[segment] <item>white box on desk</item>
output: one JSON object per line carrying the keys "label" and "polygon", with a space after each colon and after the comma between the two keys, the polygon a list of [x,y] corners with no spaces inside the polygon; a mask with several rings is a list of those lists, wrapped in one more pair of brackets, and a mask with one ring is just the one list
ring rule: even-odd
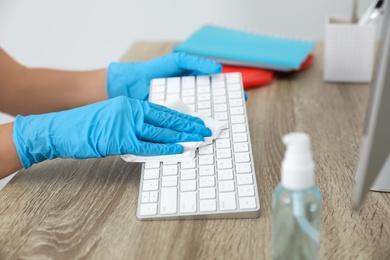
{"label": "white box on desk", "polygon": [[341,82],[349,82],[366,83],[371,82],[372,77],[375,51],[376,29],[375,24],[365,25],[359,25],[355,23],[350,23],[350,19],[343,19],[332,17],[328,17],[326,21],[324,49],[324,81]]}

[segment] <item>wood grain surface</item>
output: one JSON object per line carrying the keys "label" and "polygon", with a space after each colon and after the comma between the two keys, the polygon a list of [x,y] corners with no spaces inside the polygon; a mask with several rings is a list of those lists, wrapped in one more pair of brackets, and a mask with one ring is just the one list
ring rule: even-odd
{"label": "wood grain surface", "polygon": [[[366,109],[369,97],[370,86],[363,84],[332,84],[323,82],[322,47],[319,43],[314,52],[314,65],[306,71],[294,74],[278,75],[278,79],[268,86],[249,90],[247,105],[251,137],[261,205],[261,216],[255,219],[152,221],[139,222],[136,217],[136,207],[139,187],[140,165],[126,162],[117,157],[83,160],[64,160],[58,159],[41,163],[19,173],[0,193],[0,259],[271,259],[272,192],[280,180],[280,166],[285,148],[281,140],[283,135],[292,131],[305,131],[311,136],[316,169],[316,182],[323,195],[320,259],[390,259],[390,195],[386,193],[370,193],[363,207],[357,212],[351,211],[351,200]],[[172,52],[173,42],[136,42],[124,56],[122,61],[143,61]]]}

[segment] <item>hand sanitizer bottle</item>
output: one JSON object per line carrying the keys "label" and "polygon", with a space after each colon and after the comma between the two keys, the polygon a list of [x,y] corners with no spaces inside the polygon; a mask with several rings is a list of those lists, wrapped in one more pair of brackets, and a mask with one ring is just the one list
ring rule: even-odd
{"label": "hand sanitizer bottle", "polygon": [[319,246],[320,242],[319,229],[321,218],[320,212],[321,208],[321,194],[314,181],[314,173],[315,167],[311,152],[310,139],[307,134],[299,132],[295,132],[283,136],[283,142],[287,147],[284,159],[282,163],[282,170],[281,183],[276,187],[273,197],[273,214],[272,237],[272,259],[287,259],[291,260],[296,259],[302,260],[307,259],[319,259]]}

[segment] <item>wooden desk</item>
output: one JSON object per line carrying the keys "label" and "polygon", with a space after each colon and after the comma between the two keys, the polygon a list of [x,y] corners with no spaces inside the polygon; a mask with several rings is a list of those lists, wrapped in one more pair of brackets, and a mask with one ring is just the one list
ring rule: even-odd
{"label": "wooden desk", "polygon": [[[146,259],[271,259],[271,228],[272,218],[271,201],[273,190],[280,180],[280,166],[285,150],[280,137],[289,132],[298,130],[310,133],[316,165],[316,181],[323,194],[321,242],[321,259],[390,259],[390,194],[372,192],[360,212],[351,212],[351,199],[359,153],[359,147],[369,93],[369,85],[329,84],[322,82],[322,48],[318,45],[315,50],[316,59],[313,67],[306,71],[281,77],[271,85],[248,91],[249,99],[247,103],[250,129],[261,203],[261,217],[256,219],[162,221],[141,222],[136,219],[136,207],[139,187],[140,165],[127,163],[116,157],[78,161],[57,159],[39,164],[18,173],[8,186],[0,192],[0,259]],[[139,42],[130,49],[122,60],[146,60],[169,53],[174,43]]]}

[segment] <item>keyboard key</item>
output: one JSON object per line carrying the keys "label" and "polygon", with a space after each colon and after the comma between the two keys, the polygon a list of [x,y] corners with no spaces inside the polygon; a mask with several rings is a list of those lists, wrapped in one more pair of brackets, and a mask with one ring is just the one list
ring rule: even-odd
{"label": "keyboard key", "polygon": [[189,213],[196,212],[197,208],[196,207],[196,192],[182,192],[180,195],[180,212],[183,213]]}
{"label": "keyboard key", "polygon": [[243,198],[239,198],[239,205],[240,209],[252,209],[256,208],[256,202],[254,197],[247,197]]}
{"label": "keyboard key", "polygon": [[221,88],[225,88],[225,82],[223,81],[220,81],[216,82],[212,82],[212,88],[215,89]]}
{"label": "keyboard key", "polygon": [[165,97],[164,93],[155,93],[151,95],[151,101],[163,101]]}
{"label": "keyboard key", "polygon": [[223,112],[227,111],[227,105],[225,104],[217,104],[213,106],[213,111],[216,112]]}
{"label": "keyboard key", "polygon": [[239,83],[240,81],[240,75],[237,73],[230,73],[226,74],[226,79],[227,83],[231,84],[232,83]]}
{"label": "keyboard key", "polygon": [[240,92],[242,91],[229,91],[229,98],[232,99],[241,98],[242,93]]}
{"label": "keyboard key", "polygon": [[144,172],[144,178],[145,180],[154,179],[158,179],[160,174],[159,173],[160,170],[158,169],[145,169]]}
{"label": "keyboard key", "polygon": [[236,163],[241,162],[250,162],[250,157],[249,153],[237,153],[234,155],[235,161]]}
{"label": "keyboard key", "polygon": [[189,180],[187,181],[182,181],[180,184],[180,191],[196,191],[196,181],[194,180]]}
{"label": "keyboard key", "polygon": [[236,124],[245,123],[245,117],[242,115],[238,115],[234,116],[231,116],[231,122],[232,124]]}
{"label": "keyboard key", "polygon": [[182,97],[191,97],[195,95],[195,89],[186,89],[182,91]]}
{"label": "keyboard key", "polygon": [[164,165],[163,168],[163,174],[164,176],[171,175],[177,175],[178,171],[177,165]]}
{"label": "keyboard key", "polygon": [[227,87],[229,91],[241,91],[241,85],[239,83],[236,83],[232,84],[228,84],[228,87]]}
{"label": "keyboard key", "polygon": [[239,197],[253,196],[255,195],[254,186],[252,185],[240,185],[242,186],[238,186],[238,193]]}
{"label": "keyboard key", "polygon": [[222,170],[218,170],[218,180],[233,180],[233,170],[231,169],[226,169]]}
{"label": "keyboard key", "polygon": [[145,191],[154,191],[158,190],[159,180],[147,180],[143,181],[143,183],[142,190]]}
{"label": "keyboard key", "polygon": [[251,184],[253,183],[253,179],[252,174],[239,174],[241,175],[237,175],[237,184],[240,185]]}
{"label": "keyboard key", "polygon": [[230,137],[230,134],[229,129],[225,129],[221,130],[218,136],[219,139],[228,138]]}
{"label": "keyboard key", "polygon": [[224,120],[228,120],[228,116],[227,112],[215,112],[214,115],[214,119],[220,121]]}
{"label": "keyboard key", "polygon": [[153,93],[164,93],[165,89],[165,85],[156,85],[152,86]]}
{"label": "keyboard key", "polygon": [[224,192],[233,191],[235,190],[234,183],[233,181],[219,181],[218,186],[219,193],[220,192]]}
{"label": "keyboard key", "polygon": [[162,180],[162,187],[168,187],[177,186],[178,180],[177,176],[166,176],[168,177],[163,177]]}
{"label": "keyboard key", "polygon": [[161,202],[160,214],[164,215],[165,214],[175,214],[177,211],[177,188],[175,187],[171,187],[173,188],[161,188]]}
{"label": "keyboard key", "polygon": [[199,165],[207,165],[214,164],[214,156],[212,155],[200,155],[199,158]]}
{"label": "keyboard key", "polygon": [[199,196],[201,200],[206,199],[212,199],[216,198],[216,193],[215,188],[200,188],[199,191]]}
{"label": "keyboard key", "polygon": [[184,76],[186,77],[182,77],[182,85],[183,83],[182,88],[185,89],[194,88],[195,86],[195,77],[193,76]]}
{"label": "keyboard key", "polygon": [[149,201],[152,202],[157,202],[158,200],[158,192],[154,191],[152,192],[150,192],[150,194]]}
{"label": "keyboard key", "polygon": [[249,163],[237,163],[235,164],[236,168],[236,173],[250,173],[252,171],[251,164]]}
{"label": "keyboard key", "polygon": [[225,83],[224,82],[225,78],[223,74],[213,74],[215,75],[211,75],[211,79],[213,83],[213,84],[219,82]]}
{"label": "keyboard key", "polygon": [[196,170],[194,169],[183,169],[180,171],[181,179],[182,180],[191,180],[196,178]]}
{"label": "keyboard key", "polygon": [[157,214],[157,204],[155,203],[150,203],[148,204],[141,204],[140,209],[140,215],[144,216],[155,215]]}
{"label": "keyboard key", "polygon": [[179,93],[180,91],[180,78],[178,77],[167,78],[167,94]]}
{"label": "keyboard key", "polygon": [[199,176],[208,176],[213,175],[215,174],[214,169],[214,165],[209,165],[205,166],[199,166]]}
{"label": "keyboard key", "polygon": [[141,202],[143,203],[147,203],[149,202],[150,192],[142,192]]}
{"label": "keyboard key", "polygon": [[165,161],[167,162],[163,162],[163,166],[168,165],[177,165],[177,162],[171,161],[173,162],[169,161]]}
{"label": "keyboard key", "polygon": [[212,143],[211,145],[208,145],[200,147],[199,148],[198,153],[199,151],[199,155],[212,154],[213,154],[214,150]]}
{"label": "keyboard key", "polygon": [[200,94],[205,93],[210,93],[210,86],[208,85],[204,86],[200,86],[197,88],[197,92]]}
{"label": "keyboard key", "polygon": [[222,104],[226,103],[226,96],[215,96],[214,98],[213,96],[213,100],[214,104]]}
{"label": "keyboard key", "polygon": [[219,206],[221,211],[234,210],[236,210],[237,206],[236,205],[236,197],[234,192],[228,192],[226,193],[220,193],[219,196]]}
{"label": "keyboard key", "polygon": [[216,147],[217,149],[224,148],[230,148],[230,140],[228,139],[216,139],[215,144],[216,142]]}
{"label": "keyboard key", "polygon": [[218,160],[217,161],[217,169],[231,169],[233,167],[232,160],[230,159],[220,159]]}
{"label": "keyboard key", "polygon": [[211,109],[198,109],[198,110],[197,112],[202,115],[204,115],[210,117],[212,116],[212,112]]}
{"label": "keyboard key", "polygon": [[201,93],[203,94],[199,94],[198,97],[198,101],[209,101],[210,99],[210,93]]}
{"label": "keyboard key", "polygon": [[211,104],[210,101],[201,101],[197,103],[198,107],[198,109],[207,109],[211,108]]}
{"label": "keyboard key", "polygon": [[242,106],[243,106],[243,102],[242,99],[229,99],[229,104],[231,107]]}
{"label": "keyboard key", "polygon": [[191,169],[195,168],[196,162],[195,164],[195,160],[194,160],[190,162],[182,162],[181,165],[181,169]]}
{"label": "keyboard key", "polygon": [[212,199],[214,200],[201,200],[200,203],[200,212],[209,212],[216,211],[217,207],[216,206],[216,200]]}
{"label": "keyboard key", "polygon": [[248,131],[246,129],[246,128],[245,124],[235,124],[231,126],[232,130],[232,133],[240,133]]}
{"label": "keyboard key", "polygon": [[151,84],[152,85],[165,85],[166,79],[164,78],[154,78],[156,79],[152,79]]}
{"label": "keyboard key", "polygon": [[176,101],[174,100],[180,99],[180,94],[176,93],[178,94],[167,94],[166,99],[167,100]]}
{"label": "keyboard key", "polygon": [[217,152],[217,159],[231,158],[232,157],[231,150],[232,149],[217,149],[216,154]]}
{"label": "keyboard key", "polygon": [[233,115],[242,115],[244,114],[244,110],[243,107],[234,107],[230,109],[230,114]]}
{"label": "keyboard key", "polygon": [[249,150],[249,146],[247,142],[242,142],[244,143],[234,143],[233,145],[233,149],[235,153],[240,152],[248,152]]}
{"label": "keyboard key", "polygon": [[160,164],[160,162],[146,162],[144,166],[145,169],[159,168]]}
{"label": "keyboard key", "polygon": [[199,187],[203,188],[204,187],[214,187],[215,185],[215,181],[214,177],[210,176],[212,177],[199,177]]}
{"label": "keyboard key", "polygon": [[213,95],[214,97],[219,96],[225,96],[226,94],[226,90],[223,88],[219,88],[221,89],[213,89]]}
{"label": "keyboard key", "polygon": [[203,75],[202,76],[198,76],[196,77],[197,81],[197,85],[199,86],[204,85],[210,85],[210,81],[209,76]]}

